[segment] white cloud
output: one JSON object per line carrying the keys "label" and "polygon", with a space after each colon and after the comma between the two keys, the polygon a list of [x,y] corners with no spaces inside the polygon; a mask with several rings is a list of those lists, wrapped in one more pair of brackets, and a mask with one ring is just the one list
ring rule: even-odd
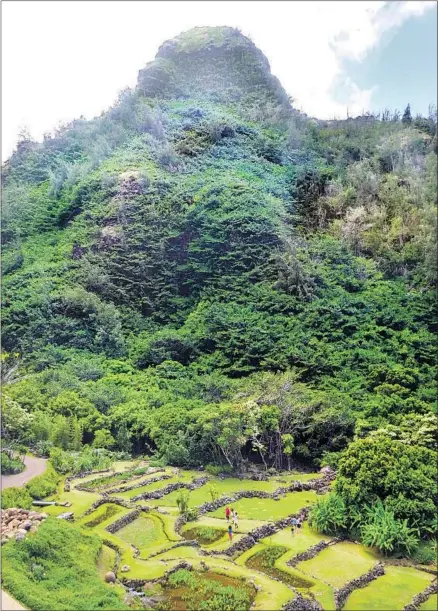
{"label": "white cloud", "polygon": [[[148,2],[112,1],[104,2],[32,2],[3,3],[3,158],[9,156],[14,146],[19,127],[24,124],[28,126],[33,136],[39,139],[60,121],[70,120],[82,114],[89,118],[98,114],[112,104],[121,88],[135,85],[138,70],[154,57],[159,45],[180,32],[199,25],[228,25],[240,28],[244,34],[249,35],[268,57],[273,72],[305,112],[318,117],[345,116],[347,108],[354,114],[370,108],[373,89],[362,90],[342,72],[342,60],[346,57],[362,60],[385,33],[394,30],[410,17],[421,14],[435,2],[339,2],[279,2],[275,1],[241,2],[204,1]],[[346,95],[342,104],[333,97],[333,83],[341,81]]]}

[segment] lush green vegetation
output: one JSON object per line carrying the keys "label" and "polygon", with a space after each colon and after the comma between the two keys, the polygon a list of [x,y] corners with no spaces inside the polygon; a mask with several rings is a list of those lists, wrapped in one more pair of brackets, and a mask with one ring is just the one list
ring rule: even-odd
{"label": "lush green vegetation", "polygon": [[360,536],[366,545],[375,546],[385,553],[401,552],[411,553],[418,548],[420,538],[428,538],[434,535],[437,529],[436,512],[436,472],[435,452],[423,446],[424,440],[416,445],[409,445],[384,433],[379,434],[352,442],[340,460],[334,493],[320,501],[312,512],[311,522],[319,531],[334,534],[349,531]]}
{"label": "lush green vegetation", "polygon": [[[189,611],[198,609],[204,611],[215,610],[222,611],[235,610],[244,611],[250,608],[251,602],[254,595],[250,588],[229,577],[223,577],[217,574],[197,574],[185,569],[180,569],[172,574],[167,581],[170,589],[170,600],[171,608],[183,608]],[[181,600],[185,606],[177,605]]]}
{"label": "lush green vegetation", "polygon": [[97,536],[84,534],[76,527],[63,521],[53,518],[47,520],[36,533],[18,542],[11,542],[2,547],[2,584],[10,593],[27,607],[39,611],[77,610],[82,611],[96,609],[128,609],[118,591],[112,590],[100,579],[96,566],[96,561],[102,544]]}
{"label": "lush green vegetation", "polygon": [[[294,110],[259,49],[237,31],[227,28],[201,28],[164,44],[155,60],[140,72],[136,89],[123,91],[112,109],[91,121],[80,119],[60,128],[37,144],[25,133],[3,169],[3,356],[2,433],[10,445],[24,443],[50,458],[62,474],[106,464],[98,450],[153,454],[160,464],[194,467],[209,464],[241,472],[251,460],[268,469],[329,465],[340,470],[333,498],[318,505],[311,520],[323,533],[348,532],[387,552],[412,553],[433,538],[437,493],[432,471],[437,459],[435,322],[437,155],[436,112],[432,107],[427,118],[386,112],[342,121],[319,121]],[[267,520],[285,514],[286,499],[253,505]],[[33,493],[48,492],[48,481],[32,484]],[[181,513],[190,511],[185,493],[181,493]],[[7,503],[21,493],[10,491]]]}
{"label": "lush green vegetation", "polygon": [[[320,497],[308,498],[309,492],[294,492],[286,495],[286,503],[266,498],[247,500],[258,503],[255,511],[251,504],[238,508],[239,526],[230,543],[226,534],[225,504],[219,514],[210,511],[197,518],[188,516],[180,536],[175,529],[180,516],[175,498],[184,488],[165,495],[160,500],[148,499],[149,510],[113,534],[106,528],[145,504],[141,499],[128,508],[108,502],[93,510],[92,504],[103,497],[92,491],[78,491],[75,486],[84,482],[82,477],[70,481],[70,491],[58,493],[57,500],[69,502],[69,510],[74,514],[75,525],[54,518],[66,509],[54,506],[45,508],[52,517],[35,533],[30,533],[21,541],[10,541],[2,548],[8,552],[2,557],[5,588],[29,608],[58,608],[54,602],[61,600],[61,592],[69,604],[68,589],[83,590],[82,583],[86,583],[85,595],[96,579],[100,587],[94,590],[92,608],[140,609],[138,597],[119,584],[106,586],[103,581],[107,571],[115,571],[118,579],[149,580],[144,589],[147,597],[157,597],[161,609],[193,610],[204,604],[206,609],[246,609],[253,602],[258,609],[278,609],[295,597],[291,585],[306,597],[313,598],[327,611],[334,608],[334,589],[366,573],[379,561],[385,563],[385,575],[377,580],[387,596],[394,596],[395,608],[399,611],[432,581],[434,575],[412,568],[392,572],[392,562],[362,545],[350,542],[338,542],[321,551],[309,560],[290,566],[288,561],[329,537],[320,535],[306,523],[294,532],[288,527],[264,538],[242,553],[237,552],[232,558],[221,553],[253,530],[297,511]],[[299,474],[284,473],[268,476],[267,482],[214,477],[195,490],[198,505],[211,500],[211,488],[235,489],[237,480],[243,489],[257,490],[262,483],[271,492],[277,488],[278,480],[291,483]],[[116,466],[118,475],[127,479],[129,484],[138,482],[137,461],[127,461]],[[415,553],[415,561],[431,563],[435,560],[430,542],[424,541]],[[192,480],[195,472],[182,470],[171,479],[185,484]],[[381,597],[380,588],[372,588],[369,595],[370,606],[377,605]],[[173,574],[183,560],[193,569]],[[149,484],[148,491],[159,491],[164,481]],[[72,561],[70,556],[58,563],[58,555],[65,552],[79,559]],[[74,601],[69,608],[82,608],[75,593]],[[400,579],[406,577],[408,581],[407,591],[403,591]],[[75,584],[69,568],[81,575]],[[359,596],[361,608],[365,606],[369,597]],[[198,539],[199,546],[187,545],[192,538]],[[355,603],[357,591],[352,593],[351,604]],[[166,466],[165,475],[171,475],[173,470]],[[85,482],[98,479],[90,474]],[[47,544],[50,544],[51,556],[47,557]],[[163,578],[162,585],[151,582]],[[35,598],[42,603],[40,607],[34,604]],[[29,547],[21,548],[27,540]],[[214,552],[206,557],[205,551]]]}
{"label": "lush green vegetation", "polygon": [[49,464],[47,469],[43,474],[32,479],[28,483],[24,488],[12,487],[2,491],[2,508],[19,507],[27,509],[31,507],[33,499],[42,499],[56,492],[61,476],[55,471],[53,467]]}
{"label": "lush green vegetation", "polygon": [[3,451],[1,453],[1,474],[3,475],[16,474],[22,472],[24,469],[24,462],[20,458],[11,456],[7,452]]}

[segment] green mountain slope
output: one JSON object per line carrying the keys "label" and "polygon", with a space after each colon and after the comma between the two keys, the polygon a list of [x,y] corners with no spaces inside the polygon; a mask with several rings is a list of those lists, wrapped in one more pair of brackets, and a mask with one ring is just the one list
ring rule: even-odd
{"label": "green mountain slope", "polygon": [[[136,90],[125,90],[110,110],[94,120],[77,119],[40,143],[24,137],[3,169],[3,288],[4,410],[15,415],[5,433],[33,444],[54,443],[66,449],[82,442],[138,451],[156,450],[167,462],[189,466],[221,461],[237,467],[248,457],[278,468],[293,460],[318,463],[323,456],[333,464],[352,439],[388,425],[396,439],[426,429],[434,399],[435,351],[433,320],[435,262],[436,122],[432,116],[402,123],[397,118],[367,116],[335,123],[313,120],[295,110],[262,53],[246,38],[232,28],[197,28],[161,45],[156,59],[140,71]],[[17,414],[27,423],[16,431]],[[70,432],[82,428],[82,441]]]}

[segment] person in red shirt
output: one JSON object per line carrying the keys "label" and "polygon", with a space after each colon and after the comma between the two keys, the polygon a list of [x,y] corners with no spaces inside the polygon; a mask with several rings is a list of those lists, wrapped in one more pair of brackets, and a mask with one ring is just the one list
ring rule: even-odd
{"label": "person in red shirt", "polygon": [[230,514],[231,512],[229,507],[227,506],[225,510],[225,516],[228,523],[230,519]]}

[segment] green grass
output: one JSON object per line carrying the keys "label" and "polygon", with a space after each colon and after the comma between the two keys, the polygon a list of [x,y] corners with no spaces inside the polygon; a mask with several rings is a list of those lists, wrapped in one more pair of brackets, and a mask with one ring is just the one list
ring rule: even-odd
{"label": "green grass", "polygon": [[361,611],[366,608],[369,611],[401,611],[403,607],[410,603],[413,597],[427,587],[434,579],[433,575],[409,567],[393,566],[386,565],[385,570],[385,574],[374,581],[364,588],[354,591],[347,600],[344,607],[344,611]]}
{"label": "green grass", "polygon": [[376,555],[362,546],[349,542],[341,542],[320,552],[316,557],[298,564],[297,568],[305,574],[322,581],[334,587],[340,588],[348,582],[369,571],[378,559]]}
{"label": "green grass", "polygon": [[304,522],[301,528],[296,530],[295,534],[292,534],[291,528],[286,528],[281,530],[275,534],[262,540],[262,542],[268,545],[284,545],[292,550],[287,554],[288,559],[295,555],[303,552],[321,541],[329,541],[331,537],[319,534],[310,528],[307,522]]}
{"label": "green grass", "polygon": [[[290,493],[286,495],[278,501],[271,499],[249,498],[240,500],[232,504],[234,509],[238,512],[239,519],[254,519],[268,521],[275,521],[297,512],[302,508],[315,502],[317,497],[315,491],[305,491],[301,492]],[[220,508],[210,514],[215,517],[224,517],[225,508]]]}
{"label": "green grass", "polygon": [[438,607],[438,595],[436,594],[432,594],[434,595],[430,596],[428,600],[427,600],[419,607],[420,611],[435,611]]}
{"label": "green grass", "polygon": [[133,545],[141,550],[145,550],[162,542],[164,538],[164,535],[157,520],[149,517],[141,516],[115,533],[116,537],[129,544]]}
{"label": "green grass", "polygon": [[28,535],[23,541],[7,543],[2,549],[2,587],[26,607],[35,611],[84,611],[102,609],[117,611],[128,609],[118,591],[111,588],[102,581],[96,564],[101,546],[101,540],[95,535],[85,535],[76,526],[64,521],[51,518],[44,522],[35,534]]}
{"label": "green grass", "polygon": [[71,492],[61,492],[48,498],[51,500],[55,500],[60,503],[66,501],[72,503],[71,507],[51,506],[44,508],[44,511],[50,515],[56,516],[67,511],[75,513],[75,519],[79,518],[84,512],[90,508],[93,503],[101,497],[96,493],[85,492],[76,490],[72,490]]}
{"label": "green grass", "polygon": [[115,570],[114,569],[115,562],[116,558],[116,552],[111,548],[105,545],[103,545],[99,553],[97,561],[97,567],[99,571],[100,576],[103,578],[106,572]]}

